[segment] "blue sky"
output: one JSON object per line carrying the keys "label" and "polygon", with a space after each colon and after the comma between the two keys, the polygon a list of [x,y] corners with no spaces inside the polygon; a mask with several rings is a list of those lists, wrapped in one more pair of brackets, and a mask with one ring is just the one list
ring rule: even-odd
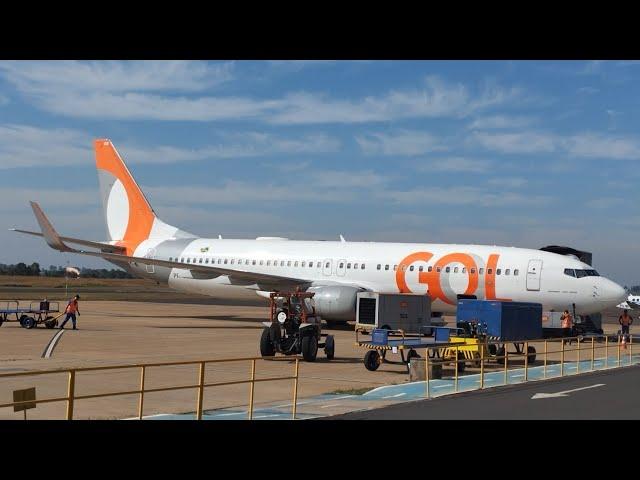
{"label": "blue sky", "polygon": [[282,235],[300,239],[336,239],[340,233],[351,240],[480,243],[538,248],[553,243],[593,251],[595,268],[623,284],[638,283],[640,212],[637,206],[640,171],[640,63],[620,61],[397,61],[71,62],[4,62],[0,69],[0,262],[37,261],[44,265],[66,263],[101,267],[105,263],[53,252],[40,240],[7,232],[4,227],[36,228],[27,200],[39,201],[61,233],[100,240],[104,234],[91,139],[105,136],[114,142],[162,220],[203,236],[251,238],[260,235]]}

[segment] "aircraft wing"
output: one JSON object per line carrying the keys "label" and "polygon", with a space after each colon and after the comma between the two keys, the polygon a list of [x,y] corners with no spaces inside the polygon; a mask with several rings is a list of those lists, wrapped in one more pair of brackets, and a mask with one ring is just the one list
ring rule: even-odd
{"label": "aircraft wing", "polygon": [[[103,258],[110,261],[124,263],[140,263],[144,265],[150,265],[171,268],[185,269],[197,274],[204,274],[220,276],[228,276],[232,279],[245,282],[249,281],[262,284],[279,285],[285,284],[306,285],[312,283],[308,280],[290,277],[246,271],[238,269],[230,269],[200,264],[193,264],[142,257],[128,256],[120,253],[98,252],[79,250],[69,247],[56,231],[38,204],[34,202],[30,202],[32,208],[42,231],[40,235],[44,237],[48,245],[59,251]],[[111,245],[85,241],[84,244],[95,245],[99,248],[112,247]],[[21,233],[33,233],[15,229]]]}
{"label": "aircraft wing", "polygon": [[640,310],[640,304],[630,299],[626,301],[616,306],[620,309],[631,310]]}

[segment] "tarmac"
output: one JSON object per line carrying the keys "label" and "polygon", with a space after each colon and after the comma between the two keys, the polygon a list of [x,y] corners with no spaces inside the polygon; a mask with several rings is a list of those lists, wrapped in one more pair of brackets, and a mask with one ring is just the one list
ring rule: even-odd
{"label": "tarmac", "polygon": [[[6,373],[131,364],[229,359],[259,356],[259,338],[269,309],[259,298],[253,304],[229,305],[229,301],[205,304],[169,302],[164,302],[81,301],[77,330],[50,330],[41,326],[27,331],[14,322],[7,322],[0,327],[0,374]],[[365,351],[354,345],[355,336],[351,325],[330,330],[336,341],[336,358],[328,362],[321,350],[315,363],[299,362],[298,404],[296,418],[314,418],[383,407],[412,398],[406,366],[385,364],[376,372],[367,371],[361,361]],[[204,419],[247,419],[250,388],[249,383],[206,388],[203,400]],[[256,382],[254,394],[254,419],[292,418],[293,380]],[[186,389],[167,392],[146,393],[144,399],[144,418],[191,419],[196,408],[197,389]],[[77,373],[75,394],[84,395],[139,389],[140,371],[138,367],[125,370],[112,370]],[[74,418],[91,419],[124,419],[137,417],[139,394],[80,400],[74,404]],[[36,386],[37,399],[66,396],[67,390],[67,372],[32,377],[0,378],[0,404],[13,401],[13,390]],[[146,370],[145,385],[146,389],[198,383],[198,365],[151,367]],[[240,362],[207,364],[205,375],[205,383],[246,381],[250,377],[251,362]],[[293,376],[295,361],[277,359],[256,362],[256,379]],[[27,412],[29,419],[61,419],[65,416],[66,402],[40,404]],[[0,419],[23,419],[23,413],[0,407]],[[384,394],[365,393],[379,387],[391,389]],[[409,390],[395,392],[393,385],[405,385]],[[574,362],[578,359],[574,354],[566,354],[565,361]],[[615,325],[607,324],[604,331],[615,332]],[[581,360],[589,358],[586,345]],[[51,345],[53,335],[59,335],[56,344]],[[469,374],[479,372],[469,367]],[[442,395],[449,392],[442,386]]]}

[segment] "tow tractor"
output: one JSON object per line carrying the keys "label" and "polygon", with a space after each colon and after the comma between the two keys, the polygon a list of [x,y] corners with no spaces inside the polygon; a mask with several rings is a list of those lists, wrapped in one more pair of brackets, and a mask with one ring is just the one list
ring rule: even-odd
{"label": "tow tractor", "polygon": [[333,335],[323,334],[321,330],[321,319],[316,313],[313,301],[314,292],[297,292],[271,292],[270,297],[270,322],[262,322],[265,326],[260,339],[260,352],[263,357],[273,356],[277,353],[288,355],[302,354],[305,361],[312,362],[316,360],[318,349],[322,347],[328,360],[334,359],[335,343]]}

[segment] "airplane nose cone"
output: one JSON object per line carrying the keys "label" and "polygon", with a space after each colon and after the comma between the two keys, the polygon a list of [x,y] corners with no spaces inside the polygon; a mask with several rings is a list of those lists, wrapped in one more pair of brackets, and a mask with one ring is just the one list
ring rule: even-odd
{"label": "airplane nose cone", "polygon": [[625,289],[623,287],[612,281],[607,279],[603,279],[604,281],[601,287],[601,301],[608,303],[606,304],[616,305],[626,300],[627,296]]}

